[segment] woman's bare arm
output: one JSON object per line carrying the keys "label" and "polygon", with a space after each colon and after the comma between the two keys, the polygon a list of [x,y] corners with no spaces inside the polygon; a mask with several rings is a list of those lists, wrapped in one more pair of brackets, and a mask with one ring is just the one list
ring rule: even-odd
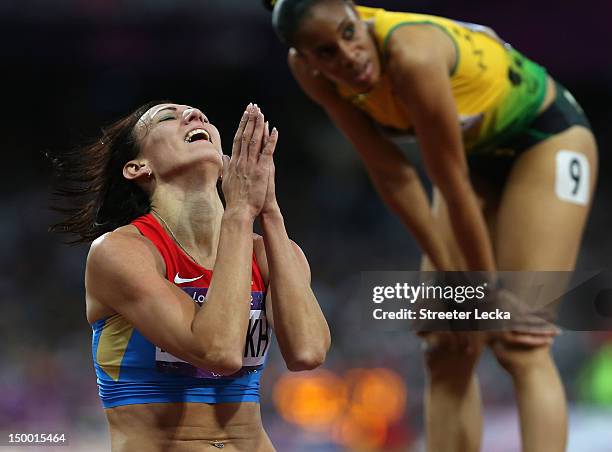
{"label": "woman's bare arm", "polygon": [[312,71],[295,51],[290,51],[289,64],[296,79],[308,96],[323,107],[331,119],[349,139],[358,151],[373,184],[385,204],[397,215],[416,239],[424,253],[428,255],[438,270],[453,270],[450,258],[440,234],[436,233],[428,197],[415,169],[401,153],[397,146],[384,137],[365,114],[337,94],[332,84],[321,76],[312,76]]}
{"label": "woman's bare arm", "polygon": [[[200,307],[184,292],[164,277],[162,258],[151,242],[137,232],[122,230],[109,233],[94,242],[88,256],[85,281],[87,296],[117,312],[153,344],[194,365],[221,374],[232,374],[242,367],[242,354],[249,315],[249,288],[245,290],[237,284],[235,268],[243,267],[250,270],[252,251],[252,223],[245,217],[224,218],[217,259],[222,263],[222,268],[214,268],[212,287],[216,287],[215,292],[209,293],[206,302]],[[250,283],[250,272],[245,279]]]}
{"label": "woman's bare arm", "polygon": [[449,38],[436,28],[427,26],[401,27],[390,37],[388,49],[388,67],[396,91],[404,103],[412,118],[428,174],[434,184],[438,186],[447,203],[454,234],[465,258],[469,270],[493,271],[496,267],[491,243],[484,218],[471,183],[455,104],[451,89],[449,72],[456,58],[455,51]]}

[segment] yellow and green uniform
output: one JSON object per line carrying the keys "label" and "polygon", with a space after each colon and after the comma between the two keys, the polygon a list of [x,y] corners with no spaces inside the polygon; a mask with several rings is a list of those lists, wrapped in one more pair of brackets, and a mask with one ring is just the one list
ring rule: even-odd
{"label": "yellow and green uniform", "polygon": [[[494,151],[502,143],[528,126],[536,117],[545,97],[548,76],[544,68],[528,59],[502,40],[489,28],[429,15],[387,11],[383,9],[357,6],[357,10],[362,20],[371,22],[375,39],[381,55],[385,58],[388,42],[394,31],[401,27],[428,24],[439,28],[449,36],[456,48],[456,63],[450,74],[451,87],[463,132],[464,143],[467,151],[473,154]],[[389,74],[383,71],[381,79],[372,91],[362,94],[352,91],[348,86],[337,84],[339,95],[350,100],[382,126],[399,131],[412,131],[413,125],[409,113],[393,91]]]}

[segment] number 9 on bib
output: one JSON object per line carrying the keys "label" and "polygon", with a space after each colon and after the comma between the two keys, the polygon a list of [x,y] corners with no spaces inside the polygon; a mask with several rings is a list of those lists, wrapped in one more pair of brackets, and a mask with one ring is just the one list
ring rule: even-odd
{"label": "number 9 on bib", "polygon": [[563,201],[581,205],[587,205],[589,200],[590,170],[588,159],[581,153],[565,150],[560,150],[556,156],[556,174],[555,189],[557,197]]}

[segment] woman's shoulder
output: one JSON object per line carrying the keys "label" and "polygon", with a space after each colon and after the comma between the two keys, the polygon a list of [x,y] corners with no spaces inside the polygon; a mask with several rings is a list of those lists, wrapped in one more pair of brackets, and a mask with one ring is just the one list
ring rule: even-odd
{"label": "woman's shoulder", "polygon": [[92,242],[88,253],[87,264],[88,269],[93,265],[98,266],[102,266],[120,261],[130,260],[149,261],[157,267],[163,267],[163,260],[152,242],[144,236],[141,233],[134,225],[129,224],[118,228],[110,232],[103,234]]}
{"label": "woman's shoulder", "polygon": [[268,285],[269,277],[269,269],[265,247],[264,241],[262,236],[256,233],[253,233],[253,249],[257,266],[259,267],[259,271],[266,286]]}
{"label": "woman's shoulder", "polygon": [[116,248],[124,245],[133,243],[135,244],[139,243],[143,245],[148,242],[138,229],[138,228],[131,224],[128,224],[106,233],[93,240],[90,246],[90,251],[92,250],[110,248]]}
{"label": "woman's shoulder", "polygon": [[140,280],[141,273],[135,275],[131,273],[146,268],[152,268],[152,274],[163,274],[164,265],[160,255],[156,251],[154,246],[146,237],[142,236],[136,227],[132,225],[126,225],[104,234],[92,242],[88,255],[85,272],[86,300],[86,313],[89,323],[116,314],[116,311],[105,304],[96,295],[99,290],[100,284],[104,285],[110,281],[115,288],[119,284],[123,284],[128,280]]}
{"label": "woman's shoulder", "polygon": [[392,75],[396,75],[399,69],[402,74],[411,73],[420,73],[423,69],[442,64],[446,65],[451,73],[456,65],[458,56],[456,44],[449,34],[433,24],[425,23],[424,26],[399,28],[387,37],[384,51],[387,61],[387,66]]}

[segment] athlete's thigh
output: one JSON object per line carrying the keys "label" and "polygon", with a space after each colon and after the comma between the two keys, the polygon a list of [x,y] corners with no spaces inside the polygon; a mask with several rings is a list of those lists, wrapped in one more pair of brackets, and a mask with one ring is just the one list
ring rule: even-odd
{"label": "athlete's thigh", "polygon": [[495,239],[498,270],[532,271],[539,270],[571,270],[574,266],[586,220],[589,212],[597,175],[597,148],[592,134],[587,128],[575,126],[538,144],[521,155],[514,165],[505,186],[498,212]]}

